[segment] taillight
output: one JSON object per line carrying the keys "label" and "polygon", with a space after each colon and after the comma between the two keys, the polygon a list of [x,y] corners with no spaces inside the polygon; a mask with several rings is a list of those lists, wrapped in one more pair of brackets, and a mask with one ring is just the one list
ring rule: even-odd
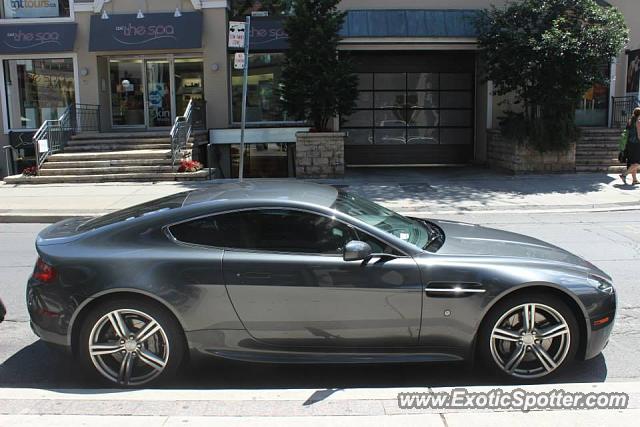
{"label": "taillight", "polygon": [[47,264],[40,258],[38,258],[32,277],[36,280],[40,282],[46,283],[50,282],[55,278],[56,274],[55,269],[51,266]]}

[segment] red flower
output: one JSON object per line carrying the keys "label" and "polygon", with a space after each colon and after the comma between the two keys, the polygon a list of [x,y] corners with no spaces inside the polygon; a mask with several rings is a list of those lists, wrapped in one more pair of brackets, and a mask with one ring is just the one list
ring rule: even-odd
{"label": "red flower", "polygon": [[37,176],[37,167],[35,166],[31,166],[26,168],[22,171],[22,174],[25,176]]}
{"label": "red flower", "polygon": [[178,172],[196,172],[202,169],[203,167],[201,163],[197,161],[191,160],[182,160],[178,169]]}

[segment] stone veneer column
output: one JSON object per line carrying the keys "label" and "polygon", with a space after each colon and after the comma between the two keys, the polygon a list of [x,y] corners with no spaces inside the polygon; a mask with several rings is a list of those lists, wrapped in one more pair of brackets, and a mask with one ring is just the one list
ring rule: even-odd
{"label": "stone veneer column", "polygon": [[296,134],[296,146],[295,165],[297,178],[336,178],[343,177],[345,172],[344,161],[344,145],[345,133],[339,132],[314,133],[304,132],[300,132]]}

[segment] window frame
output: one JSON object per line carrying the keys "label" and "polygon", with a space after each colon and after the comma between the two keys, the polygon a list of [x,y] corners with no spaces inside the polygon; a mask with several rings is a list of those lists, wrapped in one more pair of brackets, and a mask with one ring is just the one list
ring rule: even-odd
{"label": "window frame", "polygon": [[38,130],[38,128],[11,128],[11,124],[9,121],[9,107],[6,90],[6,77],[4,71],[4,61],[19,60],[59,59],[72,59],[74,70],[73,75],[74,81],[75,101],[76,105],[80,103],[80,79],[78,66],[77,53],[70,53],[33,54],[27,54],[5,55],[0,59],[0,102],[2,102],[2,110],[3,132],[6,136],[11,132],[33,132]]}
{"label": "window frame", "polygon": [[171,231],[170,228],[174,226],[202,219],[228,214],[251,211],[274,210],[287,210],[307,213],[319,216],[335,221],[337,221],[352,229],[359,240],[361,233],[381,242],[392,248],[401,255],[395,255],[399,258],[413,258],[403,250],[385,240],[373,235],[360,227],[334,216],[321,212],[297,207],[279,206],[264,206],[262,207],[256,207],[232,209],[202,215],[164,225],[162,229],[164,233],[173,243],[183,246],[210,249],[223,250],[231,250],[240,252],[255,253],[263,253],[285,255],[320,256],[324,257],[343,258],[343,254],[305,253],[297,252],[273,251],[254,249],[239,248],[220,246],[204,245],[182,241],[176,238]]}
{"label": "window frame", "polygon": [[50,17],[28,18],[5,18],[0,16],[0,25],[5,24],[22,24],[47,23],[54,23],[75,22],[75,10],[76,6],[74,0],[69,0],[69,16],[65,17]]}

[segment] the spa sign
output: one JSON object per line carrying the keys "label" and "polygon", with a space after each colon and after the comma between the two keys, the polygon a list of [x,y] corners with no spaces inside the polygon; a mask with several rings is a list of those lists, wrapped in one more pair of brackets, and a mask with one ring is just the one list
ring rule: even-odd
{"label": "the spa sign", "polygon": [[59,17],[59,9],[58,0],[4,0],[5,18],[29,18],[52,17]]}
{"label": "the spa sign", "polygon": [[6,54],[27,53],[65,52],[73,50],[75,41],[77,24],[73,23],[53,23],[49,24],[0,25],[0,53]]}
{"label": "the spa sign", "polygon": [[135,14],[115,14],[109,15],[109,19],[103,19],[98,15],[92,15],[91,20],[89,51],[147,50],[154,49],[174,49],[201,48],[202,20],[202,15],[198,12],[185,13],[176,18],[173,13],[146,13],[143,18],[138,19]]}

